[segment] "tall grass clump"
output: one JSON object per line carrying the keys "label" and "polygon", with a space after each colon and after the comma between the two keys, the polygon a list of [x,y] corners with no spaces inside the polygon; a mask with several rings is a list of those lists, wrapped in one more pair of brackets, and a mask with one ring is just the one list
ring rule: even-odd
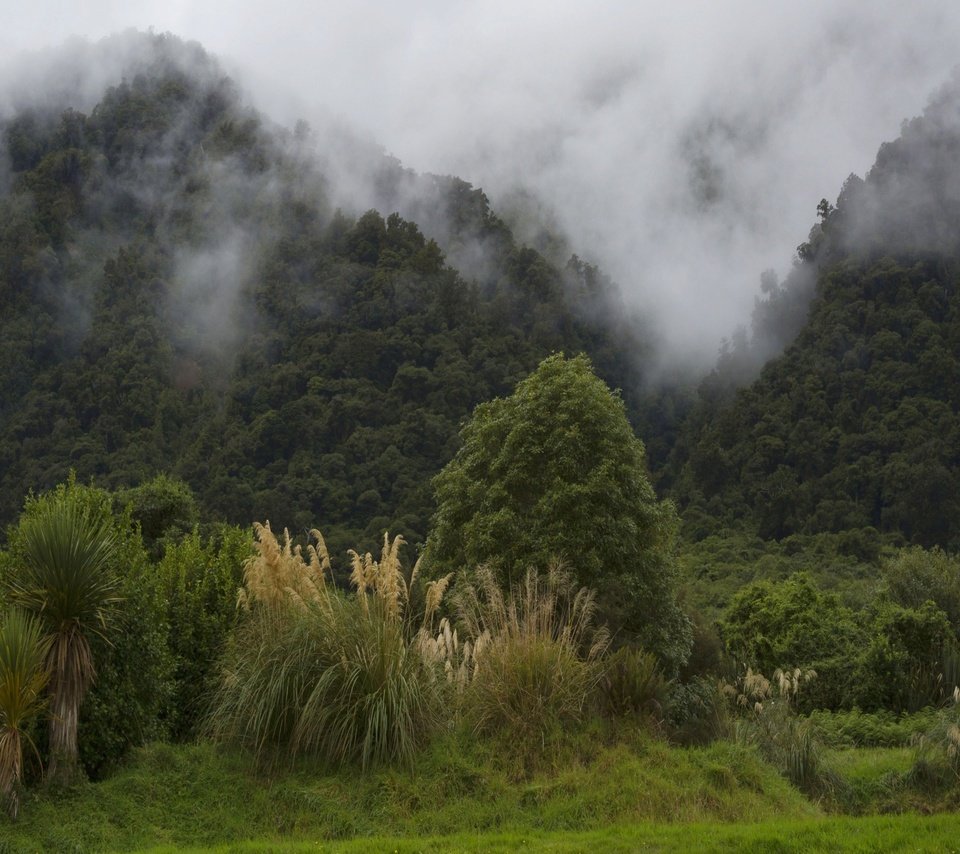
{"label": "tall grass clump", "polygon": [[822,748],[812,723],[795,712],[803,687],[816,677],[815,670],[776,670],[772,681],[748,668],[735,685],[724,685],[724,691],[735,704],[740,713],[734,728],[736,739],[742,743],[756,746],[760,753],[800,790],[809,795],[834,793],[840,783],[839,777],[824,766]]}
{"label": "tall grass clump", "polygon": [[43,627],[37,618],[12,607],[4,616],[0,628],[0,794],[11,817],[16,818],[20,803],[19,790],[22,782],[24,747],[29,745],[36,752],[29,735],[29,726],[46,704],[44,692],[48,676],[44,665],[51,640],[44,637]]}
{"label": "tall grass clump", "polygon": [[603,675],[601,659],[609,644],[608,631],[594,626],[595,608],[593,594],[584,588],[576,590],[571,576],[557,563],[543,576],[530,569],[521,584],[505,596],[489,567],[478,568],[476,584],[466,586],[458,599],[461,623],[473,644],[471,675],[464,689],[464,711],[476,732],[507,734],[517,745],[532,746],[544,744],[550,734],[565,725],[581,721]]}
{"label": "tall grass clump", "polygon": [[417,567],[406,580],[398,554],[404,540],[385,536],[380,560],[351,552],[353,596],[337,591],[325,580],[331,565],[320,532],[312,532],[317,544],[307,547],[308,561],[285,533],[282,546],[267,525],[257,526],[257,554],[246,563],[244,585],[237,599],[246,612],[228,649],[209,719],[213,736],[249,749],[261,761],[310,756],[338,765],[356,762],[365,767],[375,763],[409,762],[439,720],[445,683],[432,656],[423,654],[437,607],[449,578],[426,585],[423,610],[415,627],[409,604],[417,578]]}
{"label": "tall grass clump", "polygon": [[666,713],[670,690],[670,682],[666,677],[656,657],[651,653],[632,647],[621,647],[605,660],[599,687],[599,704],[602,714],[611,717],[633,717],[659,722],[663,720]]}
{"label": "tall grass clump", "polygon": [[930,787],[948,785],[955,787],[960,781],[960,687],[955,687],[951,701],[939,713],[933,726],[925,733],[915,739],[916,755],[909,776],[912,782]]}

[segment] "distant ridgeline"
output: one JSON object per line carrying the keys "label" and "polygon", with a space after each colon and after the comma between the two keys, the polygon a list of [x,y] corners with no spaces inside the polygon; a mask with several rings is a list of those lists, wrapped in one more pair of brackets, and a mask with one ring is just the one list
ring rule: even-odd
{"label": "distant ridgeline", "polygon": [[[410,221],[372,211],[357,218],[332,209],[329,177],[321,174],[302,127],[294,134],[271,127],[242,104],[232,84],[203,51],[167,36],[142,35],[135,66],[88,110],[28,106],[0,120],[0,459],[0,523],[14,519],[28,489],[44,490],[65,479],[70,469],[108,488],[135,484],[163,470],[188,481],[207,515],[241,523],[267,518],[296,530],[320,524],[333,550],[377,537],[387,528],[413,542],[424,540],[432,502],[430,479],[454,453],[459,425],[477,403],[507,393],[551,351],[588,352],[603,379],[630,397],[643,351],[608,281],[575,257],[561,270],[515,240],[480,191],[454,178],[425,178],[433,220],[443,219],[442,248]],[[384,156],[376,176],[387,196],[411,178]],[[480,272],[460,273],[445,260],[472,258]]]}
{"label": "distant ridgeline", "polygon": [[923,545],[960,546],[960,130],[960,82],[956,79],[935,97],[921,117],[904,123],[899,140],[883,145],[865,181],[851,175],[834,206],[821,202],[819,223],[798,250],[798,263],[783,288],[772,282],[771,297],[757,303],[761,324],[798,316],[780,305],[808,280],[816,284],[809,315],[790,348],[767,364],[750,386],[732,392],[737,354],[728,350],[715,372],[701,383],[696,409],[682,430],[665,477],[684,508],[689,531],[703,535],[719,521],[732,525],[746,520],[762,537],[779,539],[793,533],[875,528]]}

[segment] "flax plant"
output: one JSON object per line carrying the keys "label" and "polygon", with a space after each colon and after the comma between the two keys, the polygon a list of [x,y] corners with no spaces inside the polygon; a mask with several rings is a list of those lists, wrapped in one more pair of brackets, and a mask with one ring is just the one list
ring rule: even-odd
{"label": "flax plant", "polygon": [[29,724],[42,710],[47,702],[43,692],[47,681],[47,673],[44,666],[50,640],[44,637],[42,625],[37,618],[12,607],[7,611],[0,626],[0,793],[12,818],[17,818],[20,802],[19,791],[22,780],[24,746],[29,745],[37,753],[28,732]]}

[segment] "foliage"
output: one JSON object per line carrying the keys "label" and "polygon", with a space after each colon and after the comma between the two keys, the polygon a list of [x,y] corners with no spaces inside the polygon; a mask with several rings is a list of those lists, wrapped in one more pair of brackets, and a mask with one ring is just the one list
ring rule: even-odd
{"label": "foliage", "polygon": [[884,564],[883,571],[890,599],[905,608],[919,609],[928,601],[932,602],[946,614],[956,637],[960,641],[960,558],[944,553],[939,547],[928,551],[918,547],[900,550]]}
{"label": "foliage", "polygon": [[600,709],[603,714],[613,716],[633,716],[660,721],[664,718],[670,692],[670,685],[653,654],[638,649],[624,646],[617,650],[605,660],[599,687]]}
{"label": "foliage", "polygon": [[17,818],[20,802],[19,790],[23,777],[24,746],[28,746],[36,751],[29,732],[30,723],[42,710],[46,704],[44,692],[48,677],[46,662],[50,641],[44,635],[44,628],[37,616],[9,607],[0,622],[0,793],[12,818]]}
{"label": "foliage", "polygon": [[227,650],[209,719],[213,736],[248,749],[261,761],[269,762],[281,757],[314,756],[334,764],[357,763],[366,768],[376,763],[409,763],[439,720],[442,683],[431,658],[422,655],[421,645],[446,582],[432,582],[425,597],[435,605],[424,613],[422,630],[410,638],[405,631],[404,614],[416,576],[404,579],[398,553],[403,539],[385,540],[380,561],[354,553],[354,596],[347,597],[330,588],[324,576],[330,566],[322,538],[314,531],[318,546],[309,546],[309,563],[285,531],[282,547],[267,524],[256,526],[257,553],[246,562],[240,602],[247,610]]}
{"label": "foliage", "polygon": [[238,528],[223,526],[204,539],[197,530],[168,546],[156,569],[161,586],[169,630],[168,643],[174,662],[174,687],[166,718],[169,734],[174,740],[190,740],[199,735],[207,698],[216,674],[216,664],[223,654],[227,640],[237,620],[236,600],[244,563],[251,553],[248,534]]}
{"label": "foliage", "polygon": [[424,542],[433,508],[429,482],[456,450],[458,425],[477,403],[508,391],[545,356],[559,348],[589,352],[606,379],[632,393],[638,386],[634,355],[649,349],[616,304],[617,292],[595,269],[575,258],[564,268],[519,244],[480,190],[454,178],[417,177],[389,158],[371,155],[369,174],[377,174],[375,209],[359,216],[334,211],[327,181],[304,139],[275,127],[247,107],[236,86],[202,49],[162,35],[132,34],[121,73],[125,81],[91,97],[93,104],[63,104],[59,96],[0,119],[0,147],[10,150],[10,174],[0,190],[0,293],[7,307],[0,321],[0,398],[19,403],[0,412],[0,524],[14,520],[25,488],[50,489],[74,468],[79,478],[127,490],[151,557],[158,557],[165,527],[186,533],[195,522],[186,483],[207,520],[241,524],[258,517],[300,532],[322,513],[332,554],[341,556],[349,545],[371,548],[387,527],[414,543]]}
{"label": "foliage", "polygon": [[49,748],[50,752],[49,773],[53,779],[71,780],[80,761],[77,734],[81,704],[97,674],[91,642],[93,637],[104,637],[107,625],[119,600],[119,582],[114,568],[117,540],[110,518],[102,512],[93,511],[76,489],[69,487],[28,503],[17,530],[17,565],[7,581],[9,599],[41,619],[49,642],[45,665],[50,683]]}
{"label": "foliage", "polygon": [[929,600],[917,608],[905,608],[882,597],[875,605],[869,642],[861,654],[855,679],[858,704],[867,709],[883,708],[896,712],[913,712],[950,696],[958,678],[957,644],[946,615]]}
{"label": "foliage", "polygon": [[826,746],[834,748],[883,747],[906,747],[913,743],[916,737],[931,728],[938,711],[931,706],[919,712],[911,714],[899,714],[886,710],[864,712],[858,709],[834,712],[822,710],[813,711],[809,717],[818,737]]}
{"label": "foliage", "polygon": [[593,594],[584,588],[577,590],[571,575],[561,565],[553,564],[543,578],[533,569],[505,596],[491,568],[479,567],[475,582],[459,589],[458,610],[465,632],[473,644],[473,668],[465,689],[465,712],[476,733],[504,733],[521,753],[521,763],[531,760],[529,753],[543,746],[562,727],[582,720],[604,672],[600,659],[610,641],[606,629],[593,626],[596,613]]}
{"label": "foliage", "polygon": [[700,520],[747,523],[760,537],[782,539],[795,533],[850,532],[848,548],[865,560],[876,550],[878,532],[898,535],[917,546],[955,548],[960,542],[960,466],[954,449],[960,444],[957,335],[960,330],[959,247],[953,216],[960,211],[960,198],[950,181],[960,157],[960,137],[954,117],[960,95],[960,81],[955,79],[930,102],[923,116],[904,124],[899,140],[882,145],[867,179],[850,176],[834,206],[821,201],[820,217],[783,292],[759,302],[764,326],[780,317],[792,327],[782,343],[793,343],[754,377],[723,364],[698,389],[698,400],[678,432],[668,478],[684,510]]}
{"label": "foliage", "polygon": [[729,737],[732,732],[732,723],[728,703],[716,678],[697,676],[687,681],[681,681],[674,684],[670,696],[668,724],[668,732],[672,741],[684,746],[709,744],[717,740]]}
{"label": "foliage", "polygon": [[[90,615],[89,654],[97,675],[85,698],[80,710],[77,734],[81,764],[88,774],[98,776],[115,763],[132,747],[163,734],[160,718],[166,708],[171,688],[171,661],[167,646],[165,604],[157,575],[149,564],[136,526],[128,513],[113,514],[114,499],[107,491],[79,485],[72,480],[48,494],[29,498],[18,526],[11,529],[9,550],[5,559],[5,584],[15,586],[19,568],[27,565],[25,551],[30,542],[28,537],[45,519],[62,511],[79,524],[81,519],[93,520],[114,544],[102,570],[112,578],[110,594],[124,604],[111,610],[108,639],[104,634],[94,602]],[[51,749],[46,736],[37,740],[42,752]]]}
{"label": "foliage", "polygon": [[852,702],[852,676],[865,642],[862,625],[836,595],[820,591],[806,574],[798,574],[777,584],[761,581],[748,586],[735,595],[719,626],[728,651],[739,661],[761,671],[800,666],[816,670],[818,677],[803,697],[803,708],[837,708]]}
{"label": "foliage", "polygon": [[122,490],[117,493],[117,504],[122,508],[129,503],[132,518],[139,524],[144,544],[153,559],[157,559],[162,555],[164,542],[175,542],[194,529],[199,520],[199,509],[191,489],[184,481],[163,475],[159,475],[132,488]]}
{"label": "foliage", "polygon": [[445,571],[489,564],[507,589],[532,566],[542,566],[557,558],[570,561],[577,583],[597,590],[599,612],[613,630],[633,636],[673,669],[686,659],[690,644],[690,624],[676,602],[677,572],[671,556],[675,516],[671,504],[658,501],[647,477],[643,445],[629,426],[621,400],[594,374],[586,356],[568,359],[556,354],[543,361],[535,372],[519,383],[513,395],[480,405],[462,431],[463,447],[435,480],[437,510],[428,544],[429,560]]}

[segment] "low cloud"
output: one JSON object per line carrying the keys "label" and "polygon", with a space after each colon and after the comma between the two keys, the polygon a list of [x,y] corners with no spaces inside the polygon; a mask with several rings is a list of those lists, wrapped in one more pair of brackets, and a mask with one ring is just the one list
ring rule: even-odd
{"label": "low cloud", "polygon": [[[7,22],[5,52],[50,46],[75,33],[94,39],[125,27],[153,28],[196,40],[223,58],[264,113],[291,126],[296,118],[308,119],[330,160],[341,198],[362,202],[369,186],[348,139],[372,140],[417,171],[456,175],[483,187],[496,203],[527,197],[561,228],[573,252],[602,265],[636,306],[654,312],[667,345],[664,358],[708,361],[737,324],[747,324],[762,269],[788,270],[794,248],[807,236],[820,198],[834,199],[848,173],[868,170],[881,142],[898,136],[901,120],[919,114],[931,93],[949,77],[960,32],[960,7],[944,0],[863,3],[852,0],[790,4],[775,2],[594,3],[416,2],[392,5],[371,2],[247,2],[87,3],[81,13],[41,0]],[[83,84],[88,91],[115,70],[101,66]],[[16,57],[7,64],[6,77],[26,73]]]}

